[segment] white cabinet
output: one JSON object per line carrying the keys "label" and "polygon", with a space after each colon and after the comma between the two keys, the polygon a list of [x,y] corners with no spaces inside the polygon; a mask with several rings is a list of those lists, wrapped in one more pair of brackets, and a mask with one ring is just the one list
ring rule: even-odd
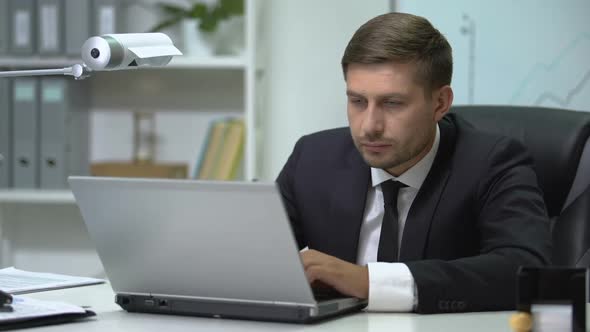
{"label": "white cabinet", "polygon": [[[257,151],[257,104],[261,74],[260,55],[257,51],[260,46],[260,16],[263,0],[245,0],[245,13],[243,19],[244,49],[239,55],[219,56],[186,56],[174,58],[169,65],[163,68],[96,73],[90,79],[91,143],[89,147],[92,161],[131,159],[131,114],[135,111],[157,112],[156,125],[160,141],[157,147],[156,161],[168,161],[185,162],[194,167],[211,120],[229,115],[243,118],[246,128],[243,164],[244,180],[258,178]],[[14,265],[20,268],[95,276],[100,276],[102,268],[87,234],[71,192],[67,190],[59,191],[6,189],[0,191],[0,267]],[[79,59],[62,57],[12,57],[2,56],[0,60],[0,70],[15,70],[25,68],[57,68],[79,63]],[[135,10],[131,7],[127,16],[129,20],[142,20]],[[152,0],[133,0],[139,8],[145,8]],[[151,26],[155,21],[141,22],[140,26]]]}

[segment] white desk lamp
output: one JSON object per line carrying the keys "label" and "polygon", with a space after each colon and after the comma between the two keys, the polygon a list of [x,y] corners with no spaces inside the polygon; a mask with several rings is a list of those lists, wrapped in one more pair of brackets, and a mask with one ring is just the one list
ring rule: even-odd
{"label": "white desk lamp", "polygon": [[89,38],[83,45],[81,53],[82,59],[82,64],[76,64],[70,67],[54,69],[25,70],[0,72],[0,77],[44,76],[49,75],[66,75],[73,76],[77,81],[86,78],[94,71],[109,71],[135,69],[146,66],[155,67],[161,67],[167,65],[174,56],[183,55],[173,44],[172,40],[166,35],[162,33],[133,33],[129,34],[108,34]]}

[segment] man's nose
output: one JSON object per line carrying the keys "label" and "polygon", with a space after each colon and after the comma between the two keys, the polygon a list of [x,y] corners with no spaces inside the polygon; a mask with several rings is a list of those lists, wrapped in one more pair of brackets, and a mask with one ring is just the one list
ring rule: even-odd
{"label": "man's nose", "polygon": [[378,135],[382,133],[384,129],[384,123],[383,114],[381,110],[374,104],[369,103],[365,112],[365,117],[363,121],[363,130],[365,134],[369,136],[373,136]]}

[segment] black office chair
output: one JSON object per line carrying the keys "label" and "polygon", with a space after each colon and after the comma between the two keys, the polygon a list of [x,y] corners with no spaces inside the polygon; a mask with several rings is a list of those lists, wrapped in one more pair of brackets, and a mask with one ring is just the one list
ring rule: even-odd
{"label": "black office chair", "polygon": [[554,265],[590,267],[590,113],[540,107],[467,105],[453,107],[451,111],[460,115],[479,129],[512,137],[521,141],[529,150],[534,160],[539,183],[544,195],[549,215],[552,221],[553,249],[552,259]]}

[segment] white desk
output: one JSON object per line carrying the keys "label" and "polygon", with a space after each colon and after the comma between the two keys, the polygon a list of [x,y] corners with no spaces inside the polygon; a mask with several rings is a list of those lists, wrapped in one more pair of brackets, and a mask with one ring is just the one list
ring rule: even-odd
{"label": "white desk", "polygon": [[247,331],[322,331],[333,331],[378,332],[382,331],[393,332],[447,331],[458,332],[466,331],[491,332],[511,331],[508,325],[508,320],[511,312],[498,312],[455,314],[421,315],[411,314],[375,313],[362,312],[345,316],[331,320],[310,325],[305,325],[194,317],[128,313],[122,310],[114,302],[114,294],[108,284],[90,286],[38,293],[27,295],[38,299],[62,301],[82,306],[90,305],[98,315],[87,321],[29,329],[27,331],[86,331],[90,332],[119,331],[164,331],[168,332],[183,331],[197,332],[202,331]]}

